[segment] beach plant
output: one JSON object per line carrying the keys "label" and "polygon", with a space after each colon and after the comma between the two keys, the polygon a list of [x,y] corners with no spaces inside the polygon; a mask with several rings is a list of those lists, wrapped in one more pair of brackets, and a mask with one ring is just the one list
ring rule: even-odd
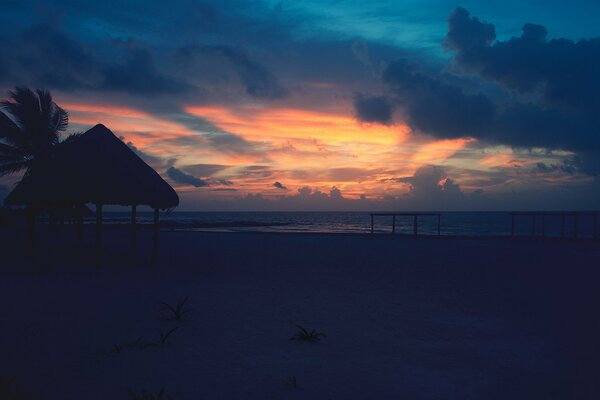
{"label": "beach plant", "polygon": [[130,349],[143,349],[149,346],[148,345],[148,344],[143,342],[143,341],[142,337],[138,337],[134,342],[127,343],[126,346]]}
{"label": "beach plant", "polygon": [[169,316],[162,319],[170,320],[181,321],[186,314],[187,314],[193,311],[190,309],[186,309],[185,306],[188,300],[188,296],[183,299],[181,299],[173,306],[165,302],[160,302],[163,306],[162,311],[169,312]]}
{"label": "beach plant", "polygon": [[164,389],[162,389],[156,394],[150,393],[144,390],[142,390],[139,394],[131,390],[129,392],[129,399],[132,400],[174,400],[174,398],[166,394]]}
{"label": "beach plant", "polygon": [[295,335],[290,338],[290,340],[294,340],[315,343],[320,342],[321,338],[326,337],[326,334],[322,332],[318,332],[315,330],[310,330],[310,331],[301,325],[297,324],[294,324],[299,330]]}
{"label": "beach plant", "polygon": [[126,346],[123,344],[119,344],[115,343],[113,346],[112,351],[114,353],[121,353],[123,349]]}
{"label": "beach plant", "polygon": [[180,327],[175,327],[173,328],[165,333],[165,332],[160,331],[159,333],[160,337],[159,338],[159,342],[156,344],[162,345],[166,344],[167,341],[174,331],[175,331]]}
{"label": "beach plant", "polygon": [[289,376],[284,380],[284,384],[294,389],[298,388],[296,376]]}

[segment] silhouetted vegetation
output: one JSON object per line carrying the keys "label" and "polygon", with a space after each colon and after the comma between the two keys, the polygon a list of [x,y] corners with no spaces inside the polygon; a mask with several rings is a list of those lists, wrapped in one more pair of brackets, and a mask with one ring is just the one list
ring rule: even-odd
{"label": "silhouetted vegetation", "polygon": [[183,299],[180,299],[175,306],[171,306],[171,305],[165,302],[160,303],[164,306],[161,311],[170,313],[168,317],[163,317],[163,319],[168,320],[174,320],[179,321],[183,320],[183,316],[193,311],[190,309],[184,309],[185,305],[188,300],[188,296]]}
{"label": "silhouetted vegetation", "polygon": [[172,333],[178,329],[178,327],[175,327],[173,328],[165,333],[166,332],[159,332],[160,335],[158,344],[162,345],[166,344],[166,343],[168,339],[172,334]]}
{"label": "silhouetted vegetation", "polygon": [[290,338],[290,340],[294,340],[301,341],[316,343],[320,341],[322,337],[326,337],[327,334],[313,330],[310,331],[298,324],[294,324],[300,331]]}
{"label": "silhouetted vegetation", "polygon": [[10,99],[0,102],[0,176],[25,170],[28,175],[32,169],[37,168],[53,156],[55,148],[61,143],[60,135],[66,131],[68,124],[68,113],[54,102],[49,91],[39,89],[35,90],[24,87],[17,87],[9,93]]}

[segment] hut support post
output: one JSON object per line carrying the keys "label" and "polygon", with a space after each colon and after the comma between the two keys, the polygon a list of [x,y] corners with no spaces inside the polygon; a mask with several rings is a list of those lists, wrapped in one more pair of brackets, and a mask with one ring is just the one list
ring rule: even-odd
{"label": "hut support post", "polygon": [[595,212],[593,215],[593,238],[596,239],[598,235],[597,222],[597,215]]}
{"label": "hut support post", "polygon": [[99,253],[101,248],[102,236],[103,209],[103,205],[98,203],[97,205],[96,203],[96,249],[97,253]]}
{"label": "hut support post", "polygon": [[28,206],[26,211],[27,215],[26,241],[26,250],[28,257],[32,258],[34,254],[35,246],[35,209],[32,205]]}
{"label": "hut support post", "polygon": [[135,254],[136,248],[136,218],[137,210],[136,205],[132,205],[131,214],[131,252]]}
{"label": "hut support post", "polygon": [[514,236],[515,234],[515,214],[513,213],[511,213],[511,236]]}
{"label": "hut support post", "polygon": [[370,234],[371,232],[371,237],[373,237],[374,231],[374,216],[372,215],[370,216],[371,222],[371,227]]}
{"label": "hut support post", "polygon": [[579,234],[579,214],[576,213],[574,217],[575,218],[574,227],[574,237],[577,238],[578,238]]}
{"label": "hut support post", "polygon": [[158,250],[158,244],[159,222],[159,210],[158,208],[154,208],[154,212],[153,239],[153,260],[155,261],[157,260]]}
{"label": "hut support post", "polygon": [[532,216],[532,237],[535,237],[536,233],[536,216],[534,213]]}
{"label": "hut support post", "polygon": [[438,213],[437,218],[437,233],[439,237],[441,234],[441,227],[440,220],[441,222],[441,217]]}
{"label": "hut support post", "polygon": [[417,235],[418,218],[417,215],[414,215],[413,218],[413,232],[414,236],[418,236]]}
{"label": "hut support post", "polygon": [[395,234],[396,228],[396,217],[397,216],[393,215],[392,226],[392,234]]}
{"label": "hut support post", "polygon": [[563,212],[561,215],[561,223],[560,232],[561,238],[564,238],[565,234],[565,215]]}
{"label": "hut support post", "polygon": [[545,237],[545,215],[546,214],[542,213],[541,218],[542,233],[541,234],[542,237]]}
{"label": "hut support post", "polygon": [[82,213],[81,213],[76,216],[77,232],[77,247],[82,249],[83,245],[83,217]]}

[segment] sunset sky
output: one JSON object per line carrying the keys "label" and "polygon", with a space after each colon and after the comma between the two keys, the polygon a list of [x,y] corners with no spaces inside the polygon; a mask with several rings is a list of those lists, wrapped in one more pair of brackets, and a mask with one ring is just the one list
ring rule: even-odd
{"label": "sunset sky", "polygon": [[[532,209],[596,209],[600,199],[600,2],[572,1],[462,1],[435,0],[343,1],[176,1],[166,6],[164,1],[96,2],[7,0],[0,14],[0,87],[3,98],[17,84],[51,89],[57,103],[70,112],[70,132],[80,132],[102,122],[159,172],[179,192],[182,210],[355,210],[400,209],[479,210]],[[7,194],[19,176],[0,177],[0,198]]]}

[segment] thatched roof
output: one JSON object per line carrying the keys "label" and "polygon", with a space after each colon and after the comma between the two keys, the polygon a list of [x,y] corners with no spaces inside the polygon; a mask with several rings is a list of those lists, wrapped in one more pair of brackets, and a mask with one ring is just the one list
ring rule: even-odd
{"label": "thatched roof", "polygon": [[43,206],[51,206],[93,203],[127,205],[147,205],[155,208],[168,209],[175,207],[179,204],[179,199],[174,189],[124,143],[102,124],[98,124],[73,141],[61,144],[55,156],[42,171],[35,171],[21,181],[5,200],[5,204],[16,205],[28,204]]}

